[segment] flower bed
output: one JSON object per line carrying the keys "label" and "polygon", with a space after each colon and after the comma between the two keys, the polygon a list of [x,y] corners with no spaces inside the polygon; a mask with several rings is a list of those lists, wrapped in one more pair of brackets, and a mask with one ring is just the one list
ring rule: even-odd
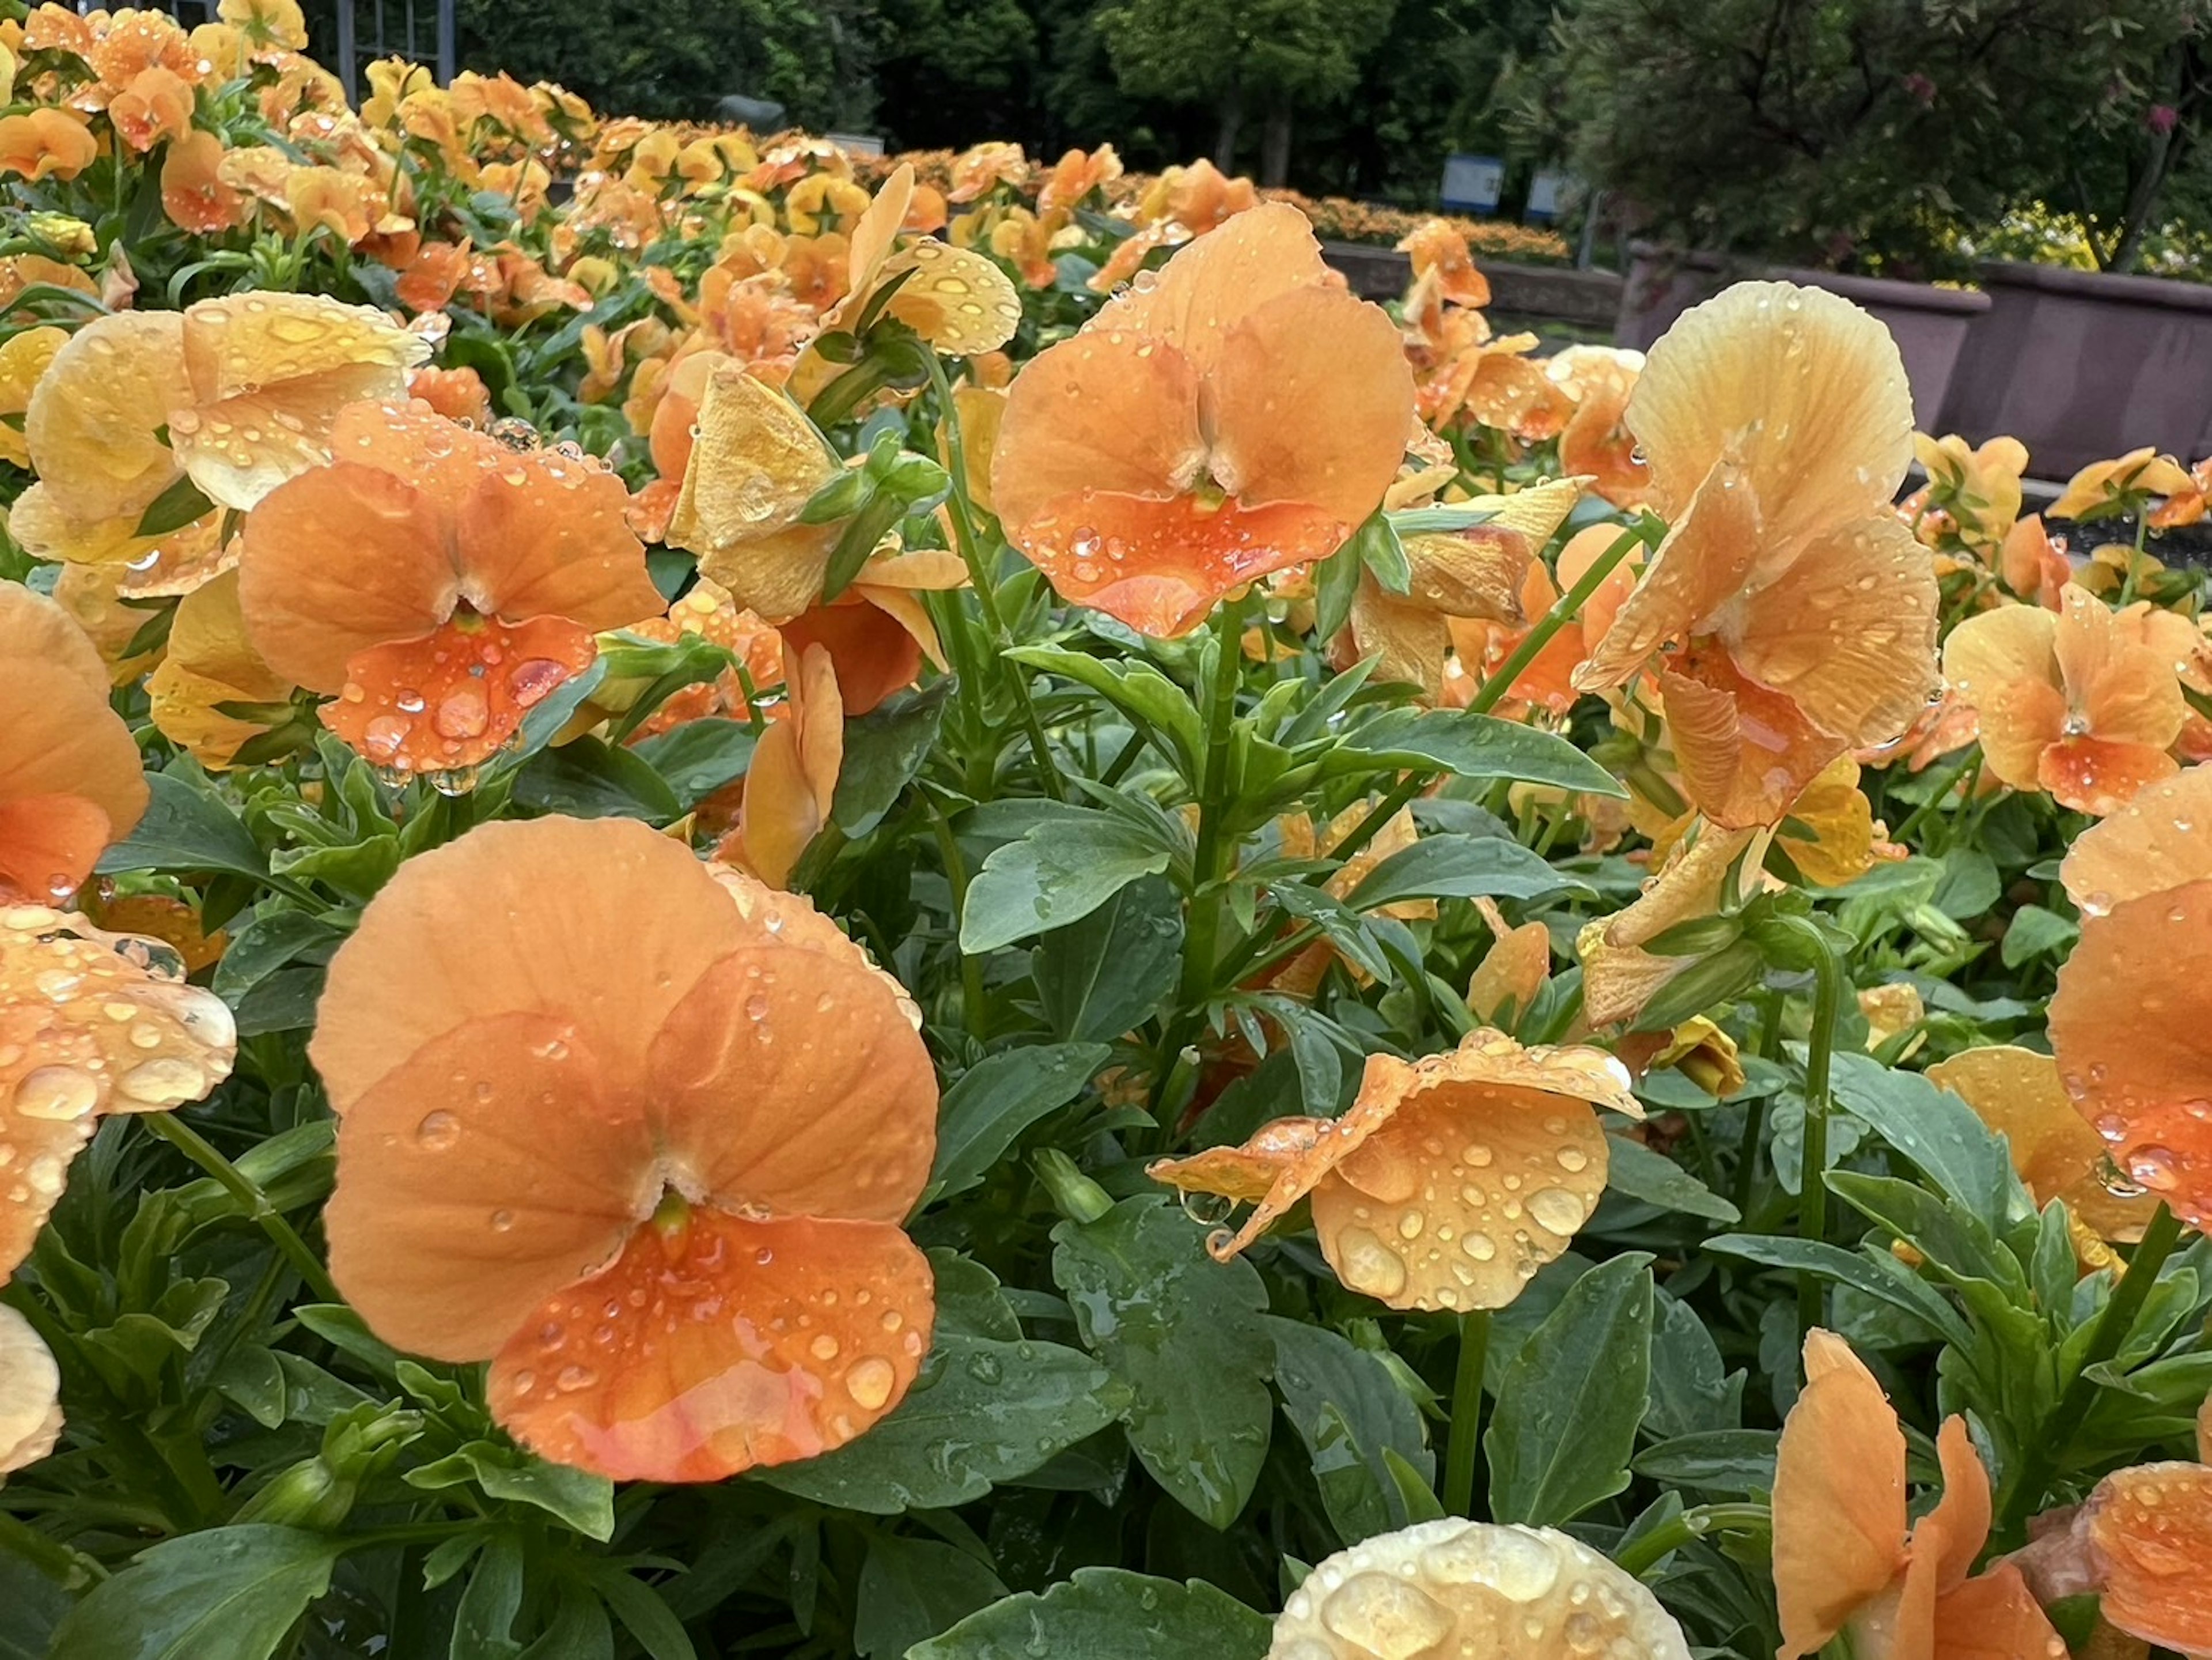
{"label": "flower bed", "polygon": [[[1895,346],[1840,296],[1747,283],[1690,311],[1644,356],[1495,335],[1466,231],[1409,227],[1410,287],[1386,309],[1327,270],[1309,217],[1200,164],[1133,185],[1106,150],[1036,167],[1007,145],[866,175],[827,143],[603,120],[558,89],[375,64],[358,112],[311,62],[291,0],[226,0],[217,23],[42,9],[0,31],[15,70],[0,381],[9,535],[0,597],[0,1633],[54,1657],[781,1654],[1148,1660],[1857,1653],[2027,1656],[2208,1650],[2206,993],[2212,982],[2212,701],[2197,575],[2162,566],[2148,536],[2203,518],[2212,471],[2137,452],[2087,470],[2045,516],[2021,514],[2021,447],[1915,435]],[[2134,526],[2077,562],[2054,529]]]}

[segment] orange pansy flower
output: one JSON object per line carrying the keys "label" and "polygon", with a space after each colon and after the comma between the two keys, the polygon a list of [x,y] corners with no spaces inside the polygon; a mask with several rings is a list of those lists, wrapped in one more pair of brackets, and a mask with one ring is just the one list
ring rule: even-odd
{"label": "orange pansy flower", "polygon": [[239,574],[234,569],[217,575],[180,599],[173,620],[165,659],[147,681],[150,719],[157,730],[211,770],[231,769],[242,745],[268,729],[264,722],[225,711],[223,706],[283,704],[293,695],[293,682],[270,669],[250,642],[240,607]]}
{"label": "orange pansy flower", "polygon": [[2173,775],[2177,764],[2167,752],[2180,733],[2186,709],[2172,657],[2130,635],[2100,599],[2070,584],[2063,592],[2063,610],[2055,613],[2034,605],[2008,605],[1968,617],[1952,632],[1943,648],[1943,675],[1953,690],[1977,710],[1984,751],[1991,772],[2015,789],[2046,789],[2063,806],[2103,816],[2116,811],[2147,783]]}
{"label": "orange pansy flower", "polygon": [[64,898],[82,884],[106,847],[130,834],[149,800],[136,743],[124,721],[109,708],[110,670],[91,642],[58,605],[15,582],[0,583],[0,706],[9,712],[0,726],[0,903],[29,901],[42,904]]}
{"label": "orange pansy flower", "polygon": [[1947,1419],[1937,1438],[1945,1488],[1938,1505],[1908,1529],[1905,1439],[1878,1383],[1841,1338],[1815,1328],[1804,1342],[1806,1386],[1784,1420],[1773,1488],[1773,1568],[1784,1639],[1777,1660],[1798,1660],[1846,1632],[1863,1660],[1972,1660],[2002,1655],[2014,1660],[2063,1660],[2066,1651],[2015,1567],[2002,1565],[1970,1578],[1969,1572],[1988,1535],[1991,1502],[1989,1478],[1960,1417]]}
{"label": "orange pansy flower", "polygon": [[754,875],[771,888],[786,889],[802,856],[830,818],[842,762],[845,714],[830,654],[819,644],[803,650],[787,642],[787,699],[770,713],[770,723],[755,746],[743,782],[738,824],[716,849],[716,857]]}
{"label": "orange pansy flower", "polygon": [[230,1073],[237,1037],[228,1009],[213,993],[187,984],[175,952],[161,942],[106,933],[82,918],[30,903],[0,907],[0,1148],[9,1181],[0,1191],[0,1285],[21,1265],[65,1186],[67,1169],[104,1114],[166,1110],[202,1098]]}
{"label": "orange pansy flower", "polygon": [[1575,405],[1559,435],[1561,465],[1568,472],[1589,476],[1592,490],[1623,509],[1640,507],[1649,494],[1649,469],[1638,454],[1635,437],[1626,425],[1626,409],[1644,360],[1643,353],[1577,344],[1556,354],[1547,365],[1547,374],[1571,395]]}
{"label": "orange pansy flower", "polygon": [[1765,879],[1750,860],[1737,867],[1753,840],[1753,833],[1699,823],[1674,843],[1658,874],[1648,881],[1641,897],[1621,911],[1584,925],[1576,944],[1583,970],[1584,1012],[1594,1026],[1607,1026],[1633,1020],[1667,983],[1695,964],[1694,958],[1654,954],[1643,947],[1678,924],[1718,913],[1729,897],[1732,869],[1738,891],[1757,891]]}
{"label": "orange pansy flower", "polygon": [[40,480],[22,499],[52,508],[64,523],[90,529],[112,520],[132,531],[146,508],[185,474],[218,506],[247,510],[287,477],[329,459],[328,435],[340,406],[356,398],[397,395],[406,371],[428,356],[428,344],[393,326],[380,313],[313,295],[250,293],[199,302],[182,313],[129,312],[99,318],[83,326],[58,355],[30,398],[24,433]]}
{"label": "orange pansy flower", "polygon": [[173,70],[156,65],[141,71],[110,103],[107,112],[117,133],[132,150],[143,154],[163,140],[178,138],[190,129],[195,98],[191,84]]}
{"label": "orange pansy flower", "polygon": [[1327,270],[1304,215],[1273,204],[1245,213],[1176,256],[1152,286],[1113,301],[1076,336],[1033,358],[1013,383],[993,463],[993,492],[1009,538],[1066,596],[1155,636],[1179,635],[1200,623],[1222,596],[1256,577],[1331,554],[1376,507],[1397,471],[1412,422],[1412,380],[1387,314],[1351,296]]}
{"label": "orange pansy flower", "polygon": [[1608,1157],[1597,1107],[1641,1118],[1626,1071],[1613,1057],[1593,1048],[1526,1049],[1497,1032],[1477,1030],[1455,1049],[1408,1063],[1387,1055],[1370,1055],[1356,1102],[1341,1119],[1282,1118],[1264,1126],[1242,1147],[1222,1147],[1150,1165],[1148,1174],[1182,1190],[1257,1202],[1240,1231],[1219,1231],[1207,1247],[1221,1261],[1238,1255],[1302,1198],[1310,1197],[1321,1250],[1346,1286],[1396,1308],[1459,1310],[1502,1307],[1512,1302],[1540,1268],[1562,1254],[1604,1191]]}
{"label": "orange pansy flower", "polygon": [[1955,434],[1937,439],[1916,432],[1913,438],[1914,453],[1929,477],[1926,499],[1948,518],[1960,543],[1984,555],[2005,544],[2019,516],[2022,498],[2021,480],[2030,461],[2026,446],[2010,436],[1994,437],[1975,449]]}
{"label": "orange pansy flower", "polygon": [[1903,733],[1933,690],[1937,588],[1928,557],[1888,507],[1910,453],[1910,400],[1896,347],[1882,325],[1839,297],[1780,283],[1743,283],[1686,313],[1654,348],[1631,398],[1626,418],[1650,460],[1650,498],[1673,528],[1576,684],[1595,691],[1654,670],[1666,703],[1685,786],[1694,803],[1723,826],[1771,824],[1805,784],[1838,756]]}
{"label": "orange pansy flower", "polygon": [[489,824],[402,866],[333,960],[311,1052],[340,1119],[337,1184],[325,1214],[334,1279],[374,1330],[397,1347],[453,1362],[491,1360],[488,1396],[498,1421],[542,1456],[623,1479],[705,1481],[822,1453],[860,1436],[899,1402],[918,1372],[934,1323],[931,1269],[898,1225],[920,1196],[933,1153],[938,1090],[913,1006],[864,953],[805,903],[703,866],[680,844],[631,822],[553,819]]}
{"label": "orange pansy flower", "polygon": [[164,212],[181,229],[204,235],[216,235],[242,224],[251,210],[245,195],[223,179],[220,169],[224,153],[222,140],[213,132],[196,128],[173,141],[164,157],[160,179]]}
{"label": "orange pansy flower", "polygon": [[[1516,678],[1498,707],[1536,708],[1554,718],[1565,715],[1580,697],[1572,678],[1608,629],[1619,608],[1634,589],[1638,568],[1632,555],[1616,565],[1586,600],[1577,616],[1565,623]],[[1621,526],[1602,523],[1588,526],[1571,538],[1558,555],[1556,579],[1540,560],[1532,560],[1520,582],[1519,609],[1523,623],[1531,627],[1559,600],[1563,589],[1576,587],[1620,537]],[[1460,708],[1525,640],[1528,626],[1455,621],[1451,630],[1457,657],[1448,668],[1445,703]]]}
{"label": "orange pansy flower", "polygon": [[1442,218],[1431,217],[1395,244],[1396,251],[1408,253],[1414,277],[1415,297],[1408,297],[1406,309],[1410,316],[1425,310],[1430,298],[1475,308],[1489,305],[1492,297],[1489,283],[1474,265],[1466,234]]}
{"label": "orange pansy flower", "polygon": [[2133,501],[2186,494],[2194,488],[2191,475],[2172,458],[2146,446],[2117,458],[2092,464],[2075,474],[2058,499],[2047,511],[2049,517],[2076,520],[2124,507]]}
{"label": "orange pansy flower", "polygon": [[1996,554],[1996,569],[2005,586],[2022,599],[2054,611],[2063,609],[2063,596],[2072,574],[2063,539],[2051,538],[2039,513],[2018,518],[2005,535]]}
{"label": "orange pansy flower", "polygon": [[326,725],[370,760],[393,771],[464,775],[508,741],[529,708],[593,660],[596,634],[664,611],[624,518],[629,496],[611,471],[557,451],[521,451],[437,416],[426,405],[358,404],[340,413],[331,441],[339,459],[276,489],[247,520],[238,592],[251,642],[276,672],[312,690],[338,695],[321,713]]}
{"label": "orange pansy flower", "polygon": [[16,173],[33,182],[53,174],[65,179],[75,177],[96,159],[99,145],[83,119],[70,110],[49,106],[0,119],[0,173]]}
{"label": "orange pansy flower", "polygon": [[1097,150],[1087,153],[1079,149],[1068,149],[1048,173],[1037,192],[1037,211],[1047,215],[1059,210],[1072,210],[1086,201],[1093,191],[1102,188],[1121,177],[1124,167],[1112,144],[1102,144]]}
{"label": "orange pansy flower", "polygon": [[1550,978],[1551,944],[1549,929],[1543,921],[1534,920],[1509,927],[1494,900],[1479,897],[1474,901],[1493,938],[1471,976],[1464,1001],[1480,1024],[1492,1027],[1516,1022],[1526,1017]]}
{"label": "orange pansy flower", "polygon": [[2059,974],[2049,1012],[2049,1032],[2063,1082],[2079,1110],[2107,1146],[2123,1173],[2199,1228],[2212,1225],[2212,1095],[2203,1064],[2203,1035],[2212,1013],[2212,767],[2200,766],[2145,788],[2126,808],[2079,836],[2062,866],[2062,880],[2083,915],[2081,937]]}

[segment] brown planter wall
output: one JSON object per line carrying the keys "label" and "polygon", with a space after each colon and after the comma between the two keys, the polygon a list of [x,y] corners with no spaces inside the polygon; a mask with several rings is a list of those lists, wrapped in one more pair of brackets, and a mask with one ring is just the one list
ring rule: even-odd
{"label": "brown planter wall", "polygon": [[2037,477],[2062,479],[2091,462],[2148,445],[2191,460],[2207,453],[2212,425],[2212,288],[2176,282],[1992,261],[1979,271],[1991,307],[1976,327],[1956,372],[1942,423],[1978,442],[2004,433],[2027,444]]}
{"label": "brown planter wall", "polygon": [[[1622,279],[1610,272],[1480,260],[1478,265],[1491,285],[1493,308],[1506,313],[1597,328],[1611,325],[1619,309]],[[1330,241],[1322,244],[1326,262],[1346,276],[1349,287],[1360,297],[1377,301],[1400,298],[1412,282],[1410,256],[1382,246]]]}
{"label": "brown planter wall", "polygon": [[1710,254],[1678,255],[1638,244],[1624,289],[1615,333],[1616,344],[1644,350],[1657,339],[1681,313],[1738,280],[1773,277],[1837,294],[1859,305],[1888,327],[1898,345],[1912,392],[1915,423],[1923,430],[1942,431],[1937,425],[1969,338],[1992,302],[1984,294],[1884,279],[1796,268],[1772,269],[1741,265]]}

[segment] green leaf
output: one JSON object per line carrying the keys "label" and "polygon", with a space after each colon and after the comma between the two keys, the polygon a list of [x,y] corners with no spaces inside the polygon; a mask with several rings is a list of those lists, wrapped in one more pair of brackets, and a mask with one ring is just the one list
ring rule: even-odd
{"label": "green leaf", "polygon": [[1346,625],[1364,565],[1355,551],[1347,548],[1319,562],[1312,569],[1316,606],[1315,638],[1333,639]]}
{"label": "green leaf", "polygon": [[1007,1596],[1006,1587],[989,1565],[967,1552],[941,1542],[878,1533],[871,1539],[858,1584],[854,1644],[868,1660],[902,1660],[910,1648],[951,1628],[969,1614]]}
{"label": "green leaf", "polygon": [[520,1536],[502,1530],[488,1541],[455,1613],[450,1651],[451,1660],[506,1660],[521,1651],[511,1634],[523,1597],[525,1558]]}
{"label": "green leaf", "polygon": [[1199,713],[1185,692],[1152,666],[1139,662],[1115,662],[1055,646],[1015,647],[1004,654],[1007,660],[1062,676],[1100,693],[1133,721],[1159,734],[1182,759],[1187,772],[1195,774],[1206,744]]}
{"label": "green leaf", "polygon": [[1854,1207],[1919,1251],[1931,1267],[1953,1281],[1979,1280],[1998,1288],[2024,1305],[2030,1300],[2030,1292],[2021,1264],[1996,1240],[1977,1215],[1912,1182],[1852,1171],[1832,1171],[1826,1180],[1831,1189]]}
{"label": "green leaf", "polygon": [[1127,1403],[1128,1391],[1090,1357],[1068,1347],[1031,1341],[1012,1342],[940,1334],[915,1383],[898,1407],[864,1436],[820,1457],[763,1470],[755,1478],[771,1487],[819,1503],[877,1515],[955,1506],[981,1498],[996,1485],[1025,1475],[1113,1421]]}
{"label": "green leaf", "polygon": [[611,1537],[614,1527],[612,1483],[604,1476],[547,1462],[518,1448],[481,1440],[465,1443],[453,1454],[406,1472],[404,1479],[412,1487],[435,1491],[471,1481],[489,1497],[526,1505],[555,1516],[586,1537],[603,1542]]}
{"label": "green leaf", "polygon": [[959,944],[963,953],[980,956],[1024,937],[1080,921],[1133,881],[1167,870],[1169,850],[1127,821],[1102,812],[1061,814],[992,852],[968,890]]}
{"label": "green leaf", "polygon": [[1687,1304],[1662,1291],[1656,1294],[1649,1407],[1643,1429],[1661,1437],[1734,1428],[1740,1421],[1743,1374],[1729,1375],[1717,1344],[1696,1311]]}
{"label": "green leaf", "polygon": [[1058,1037],[1074,1041],[1105,1042],[1118,1037],[1154,1016],[1176,984],[1184,933],[1182,903],[1170,882],[1148,876],[1132,883],[1080,921],[1042,933],[1031,953],[1031,972],[1043,1012]]}
{"label": "green leaf", "polygon": [[672,788],[647,761],[631,751],[586,736],[532,757],[515,776],[512,797],[518,805],[540,812],[584,818],[625,817],[661,825],[679,817],[685,809]]}
{"label": "green leaf", "polygon": [[1407,899],[1494,897],[1528,899],[1562,892],[1594,893],[1584,881],[1556,869],[1532,850],[1504,837],[1445,834],[1424,836],[1382,860],[1358,885],[1345,901],[1354,910],[1367,913]]}
{"label": "green leaf", "polygon": [[211,985],[218,994],[233,1002],[269,976],[307,955],[317,963],[326,963],[347,932],[329,920],[278,902],[276,907],[265,904],[246,922],[230,931],[228,945],[216,966]]}
{"label": "green leaf", "polygon": [[1425,1489],[1435,1477],[1435,1457],[1426,1444],[1419,1413],[1379,1357],[1358,1348],[1328,1328],[1270,1316],[1261,1321],[1275,1348],[1274,1377],[1287,1417],[1307,1449],[1332,1523],[1346,1546],[1422,1518],[1407,1513],[1388,1453]]}
{"label": "green leaf", "polygon": [[1637,1473],[1667,1487],[1691,1487],[1714,1493],[1748,1496],[1771,1491],[1779,1432],[1774,1431],[1732,1429],[1680,1435],[1659,1443],[1639,1454],[1633,1462]]}
{"label": "green leaf", "polygon": [[909,1651],[908,1660],[1261,1660],[1270,1645],[1271,1620],[1201,1579],[1178,1584],[1115,1568],[1079,1567],[1070,1579],[1040,1594],[1025,1592],[995,1603]]}
{"label": "green leaf", "polygon": [[630,751],[658,773],[682,811],[689,812],[717,790],[741,777],[749,764],[756,739],[750,725],[732,719],[707,718],[690,721],[630,745]]}
{"label": "green leaf", "polygon": [[1464,711],[1401,709],[1392,710],[1348,733],[1334,744],[1323,762],[1324,775],[1335,775],[1386,769],[1435,768],[1474,780],[1505,780],[1552,785],[1575,792],[1626,799],[1627,791],[1610,773],[1563,737],[1492,716]]}
{"label": "green leaf", "polygon": [[1226,1529],[1243,1509],[1265,1461],[1273,1413],[1266,1380],[1273,1367],[1273,1343],[1259,1317],[1267,1300],[1257,1272],[1246,1262],[1216,1262],[1205,1252],[1205,1230],[1161,1199],[1145,1195],[1123,1201],[1093,1224],[1062,1223],[1054,1229],[1053,1276],[1072,1302],[1081,1341],[1132,1388],[1133,1398],[1123,1417],[1132,1446],[1149,1471],[1177,1501],[1217,1529]]}
{"label": "green leaf", "polygon": [[590,1578],[618,1622],[635,1638],[651,1660],[696,1660],[696,1651],[679,1620],[653,1589],[615,1564],[601,1564]]}
{"label": "green leaf", "polygon": [[49,1654],[53,1632],[72,1607],[75,1600],[60,1585],[20,1557],[9,1554],[7,1546],[0,1544],[0,1608],[7,1610],[5,1620],[0,1620],[0,1660],[43,1660]]}
{"label": "green leaf", "polygon": [[134,532],[139,538],[160,537],[197,522],[213,510],[214,503],[189,476],[179,476],[146,507]]}
{"label": "green leaf", "polygon": [[1737,1208],[1667,1156],[1623,1136],[1607,1136],[1607,1186],[1610,1190],[1651,1206],[1731,1225],[1741,1219]]}
{"label": "green leaf", "polygon": [[1995,1230],[2030,1214],[2030,1206],[2014,1173],[2008,1146],[1960,1098],[1918,1073],[1891,1069],[1865,1054],[1843,1053],[1833,1057],[1833,1091],[1837,1102],[1922,1171],[1941,1190],[1972,1216]]}
{"label": "green leaf", "polygon": [[1706,1239],[1704,1249],[1709,1252],[1793,1273],[1809,1272],[1836,1284],[1849,1286],[1907,1316],[1923,1330],[1929,1341],[1947,1341],[1965,1347],[1973,1341],[1971,1329],[1942,1295],[1887,1251],[1870,1247],[1862,1253],[1823,1242],[1763,1235],[1721,1235]]}
{"label": "green leaf", "polygon": [[857,837],[874,829],[921,767],[937,738],[957,681],[946,675],[918,690],[896,694],[868,714],[845,723],[842,764],[835,791],[831,817],[848,835]]}
{"label": "green leaf", "polygon": [[2063,957],[2081,934],[2079,926],[2072,920],[2041,906],[2025,904],[2014,913],[2000,946],[2002,961],[2007,968],[2014,968],[2041,957]]}
{"label": "green leaf", "polygon": [[1654,1293],[1647,1255],[1629,1252],[1601,1264],[1576,1280],[1506,1369],[1499,1387],[1496,1415],[1482,1442],[1491,1466],[1490,1504],[1494,1520],[1538,1525],[1561,1525],[1627,1487],[1637,1432],[1647,1409]]}
{"label": "green leaf", "polygon": [[298,1529],[268,1524],[245,1524],[191,1532],[155,1545],[91,1591],[63,1620],[55,1635],[50,1660],[261,1660],[275,1653],[306,1608],[327,1589],[338,1552],[337,1541]]}
{"label": "green leaf", "polygon": [[1973,847],[1954,848],[1941,860],[1942,873],[1929,903],[1944,915],[1960,922],[1980,917],[1991,909],[2002,897],[2002,882],[1996,864],[1988,854]]}
{"label": "green leaf", "polygon": [[265,880],[269,868],[260,848],[235,814],[209,790],[199,788],[171,773],[149,774],[149,805],[131,837],[106,850],[94,868],[101,875],[147,871],[169,873],[224,872]]}
{"label": "green leaf", "polygon": [[937,1152],[930,1189],[935,1197],[958,1193],[977,1184],[1030,1126],[1075,1098],[1112,1053],[1103,1043],[1042,1045],[1008,1050],[987,1057],[957,1079],[941,1099]]}
{"label": "green leaf", "polygon": [[1379,508],[1355,531],[1348,545],[1383,589],[1393,594],[1404,595],[1410,592],[1413,573],[1411,564],[1398,530],[1386,512]]}

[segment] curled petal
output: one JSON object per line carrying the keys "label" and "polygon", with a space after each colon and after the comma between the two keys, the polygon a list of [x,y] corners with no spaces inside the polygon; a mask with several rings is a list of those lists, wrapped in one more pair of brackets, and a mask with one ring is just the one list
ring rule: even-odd
{"label": "curled petal", "polygon": [[758,1467],[816,1456],[863,1434],[900,1402],[917,1376],[933,1329],[933,1280],[927,1258],[895,1227],[881,1223],[805,1219],[746,1220],[701,1206],[640,1227],[612,1266],[547,1299],[498,1353],[487,1388],[493,1415],[523,1443],[545,1457],[623,1480],[711,1481]]}
{"label": "curled petal", "polygon": [[774,623],[787,620],[817,602],[838,526],[800,526],[797,516],[810,497],[838,473],[838,463],[812,424],[790,399],[732,363],[717,368],[708,381],[680,497],[668,525],[667,539],[701,556],[702,571],[731,592],[738,604]]}
{"label": "curled petal", "polygon": [[43,490],[64,516],[76,522],[126,519],[131,526],[181,471],[174,454],[157,434],[174,410],[188,406],[191,396],[183,356],[183,324],[178,313],[131,311],[96,318],[79,330],[57,356],[31,395],[24,424],[24,436]]}
{"label": "curled petal", "polygon": [[[2015,1566],[2001,1563],[1937,1597],[1932,1616],[1933,1651],[1943,1660],[2066,1660],[2068,1650]],[[2083,1660],[2122,1660],[2109,1651],[2094,1646],[2083,1651]]]}
{"label": "curled petal", "polygon": [[1694,628],[1743,586],[1765,535],[1757,502],[1743,483],[1742,466],[1730,455],[1723,455],[1696,489],[1649,562],[1640,583],[1617,611],[1574,681],[1578,690],[1598,690],[1626,684],[1664,646],[1685,642]]}
{"label": "curled petal", "polygon": [[1841,1338],[1816,1328],[1805,1343],[1806,1387],[1786,1417],[1779,1445],[1773,1491],[1773,1565],[1785,1659],[1815,1652],[1842,1630],[1857,1611],[1883,1595],[1906,1569],[1905,1446],[1897,1420],[1878,1383]]}
{"label": "curled petal", "polygon": [[1261,1203],[1280,1176],[1316,1149],[1335,1128],[1330,1120],[1291,1116],[1262,1125],[1242,1146],[1216,1146],[1179,1159],[1156,1161],[1147,1168],[1147,1175],[1186,1194],[1213,1195],[1243,1203]]}
{"label": "curled petal", "polygon": [[155,941],[106,933],[84,920],[33,904],[0,909],[0,1284],[21,1261],[64,1189],[68,1164],[91,1134],[98,1114],[165,1110],[203,1098],[228,1074],[235,1055],[236,1031],[228,1009],[213,994],[183,982],[183,965],[168,947]]}

